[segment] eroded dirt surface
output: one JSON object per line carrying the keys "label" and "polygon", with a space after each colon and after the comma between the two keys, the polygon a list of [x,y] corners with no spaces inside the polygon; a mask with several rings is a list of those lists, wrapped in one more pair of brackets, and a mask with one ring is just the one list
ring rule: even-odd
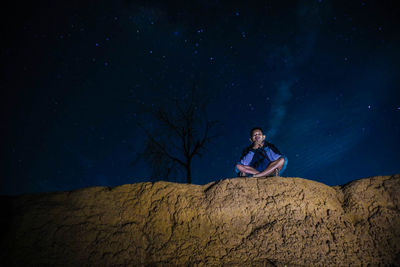
{"label": "eroded dirt surface", "polygon": [[202,186],[163,182],[126,185],[113,188],[99,187],[88,188],[75,191],[13,197],[1,197],[3,210],[1,248],[1,262],[9,266],[29,266],[52,265],[73,266],[148,265],[165,266],[180,265],[203,266],[284,266],[327,266],[394,265],[399,264],[400,246],[400,175],[368,178],[354,181],[346,185],[332,187],[316,182],[299,178],[284,178],[278,177],[265,179],[243,178],[226,179]]}

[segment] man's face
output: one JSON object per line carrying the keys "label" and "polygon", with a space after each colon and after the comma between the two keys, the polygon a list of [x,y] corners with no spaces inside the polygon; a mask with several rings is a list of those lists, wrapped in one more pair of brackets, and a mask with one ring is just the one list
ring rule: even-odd
{"label": "man's face", "polygon": [[260,144],[261,143],[265,140],[265,134],[264,136],[262,132],[260,132],[262,131],[257,129],[252,132],[251,141],[254,143]]}

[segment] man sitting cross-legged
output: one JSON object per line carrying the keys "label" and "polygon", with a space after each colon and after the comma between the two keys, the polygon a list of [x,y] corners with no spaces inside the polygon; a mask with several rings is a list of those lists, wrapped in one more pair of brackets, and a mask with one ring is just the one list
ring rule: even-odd
{"label": "man sitting cross-legged", "polygon": [[236,172],[239,172],[239,176],[263,177],[272,176],[277,176],[285,170],[287,163],[287,158],[281,154],[277,148],[272,144],[268,143],[265,139],[266,137],[263,133],[262,128],[257,127],[250,130],[250,141],[253,143],[245,149],[240,160],[236,165]]}

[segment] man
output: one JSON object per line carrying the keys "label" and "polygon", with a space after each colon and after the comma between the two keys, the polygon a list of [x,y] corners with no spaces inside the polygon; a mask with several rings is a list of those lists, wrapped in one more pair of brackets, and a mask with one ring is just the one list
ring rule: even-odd
{"label": "man", "polygon": [[250,140],[252,144],[244,150],[242,156],[240,160],[236,165],[236,172],[239,172],[240,176],[262,177],[273,176],[273,175],[277,176],[285,170],[287,163],[287,158],[281,154],[277,148],[272,144],[268,143],[265,139],[266,137],[260,127],[255,127],[250,132]]}

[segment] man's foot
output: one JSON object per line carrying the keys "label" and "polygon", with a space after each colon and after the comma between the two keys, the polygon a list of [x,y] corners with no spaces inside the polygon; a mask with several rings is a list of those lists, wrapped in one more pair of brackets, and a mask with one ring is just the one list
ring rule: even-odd
{"label": "man's foot", "polygon": [[274,172],[275,176],[279,176],[279,170],[277,167]]}

